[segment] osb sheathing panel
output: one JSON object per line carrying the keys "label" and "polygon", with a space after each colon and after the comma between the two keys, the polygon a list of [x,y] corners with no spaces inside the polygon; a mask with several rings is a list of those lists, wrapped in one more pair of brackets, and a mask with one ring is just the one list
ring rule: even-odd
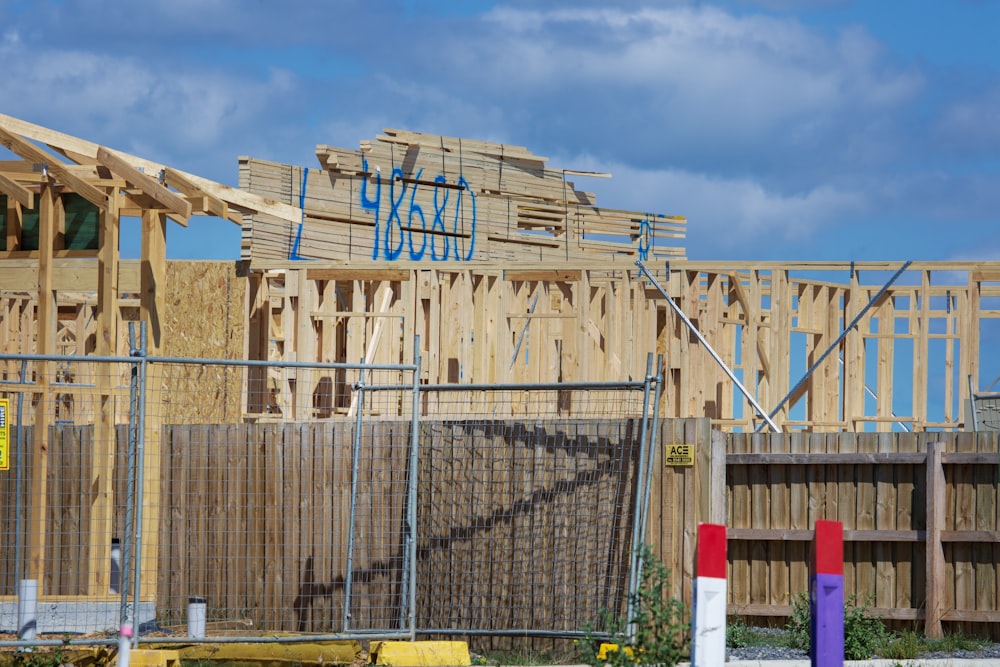
{"label": "osb sheathing panel", "polygon": [[[164,306],[164,335],[158,356],[213,359],[242,359],[245,327],[244,318],[246,280],[236,277],[235,262],[168,261],[166,289],[162,295]],[[241,415],[241,387],[243,380],[243,369],[239,367],[193,364],[167,364],[164,373],[162,391],[162,405],[168,412],[160,418],[165,423],[207,423],[240,421]]]}
{"label": "osb sheathing panel", "polygon": [[[167,261],[166,281],[159,295],[162,309],[159,332],[147,329],[149,355],[188,358],[237,359],[243,358],[246,280],[237,277],[234,262]],[[240,387],[243,381],[241,369],[189,364],[163,364],[162,385],[150,387],[151,400],[164,400],[165,420],[175,423],[237,421],[241,418]],[[97,307],[95,293],[62,291],[55,296],[60,311],[57,332],[57,353],[83,358],[94,353]],[[0,290],[0,345],[6,354],[35,354],[37,305],[32,292]],[[127,420],[129,378],[127,365],[99,365],[80,362],[67,365],[67,372],[59,381],[92,384],[97,373],[113,372],[119,398],[116,402],[116,421]],[[139,323],[140,311],[135,280],[124,280],[118,306],[118,337],[115,354],[125,357],[129,354],[129,322]],[[93,419],[93,401],[87,394],[67,389],[65,396],[58,397],[62,411],[58,417],[83,423]],[[8,377],[17,377],[18,368],[5,361]],[[184,410],[172,410],[171,405],[184,404]],[[123,267],[123,274],[132,270],[128,267]]]}

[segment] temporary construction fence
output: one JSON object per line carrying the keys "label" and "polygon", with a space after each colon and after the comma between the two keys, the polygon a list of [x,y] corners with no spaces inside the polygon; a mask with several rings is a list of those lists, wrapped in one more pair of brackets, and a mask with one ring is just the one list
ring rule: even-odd
{"label": "temporary construction fence", "polygon": [[[634,579],[636,546],[644,540],[658,377],[651,369],[641,381],[532,385],[421,385],[419,355],[412,365],[270,363],[146,357],[141,341],[126,358],[0,355],[0,408],[4,408],[7,470],[0,471],[0,632],[18,632],[17,644],[44,643],[46,633],[77,633],[80,644],[108,642],[121,621],[140,627],[138,640],[187,641],[204,631],[209,641],[272,640],[276,631],[335,637],[411,637],[423,633],[575,635],[587,626],[602,632],[602,609],[624,611]],[[226,405],[233,377],[251,383],[266,368],[329,390],[310,397],[334,416],[314,421],[206,421],[207,405]],[[205,628],[192,627],[191,606],[205,609]],[[38,603],[33,616],[23,607],[33,593]]]}

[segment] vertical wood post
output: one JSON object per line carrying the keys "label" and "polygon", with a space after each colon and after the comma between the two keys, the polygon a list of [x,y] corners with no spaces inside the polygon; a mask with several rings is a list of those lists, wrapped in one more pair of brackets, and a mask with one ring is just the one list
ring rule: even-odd
{"label": "vertical wood post", "polygon": [[710,523],[725,526],[727,519],[726,453],[727,441],[727,434],[721,431],[713,430],[711,434],[709,483],[710,487],[710,504],[707,514],[701,519]]}
{"label": "vertical wood post", "polygon": [[[95,370],[97,409],[93,447],[91,453],[91,487],[93,495],[88,535],[90,559],[88,566],[88,595],[107,595],[110,591],[110,566],[113,494],[112,474],[115,457],[116,432],[115,427],[115,367],[105,364]],[[97,331],[95,353],[101,356],[117,355],[118,323],[119,237],[120,233],[119,194],[116,187],[109,193],[107,210],[100,215],[98,267]]]}
{"label": "vertical wood post", "polygon": [[[44,592],[44,561],[46,542],[48,499],[47,480],[48,476],[50,410],[51,400],[49,393],[51,362],[37,362],[36,371],[37,401],[34,418],[32,458],[32,474],[30,498],[30,514],[28,526],[28,557],[27,578],[38,581],[38,591]],[[44,181],[40,184],[39,213],[39,243],[37,283],[37,331],[36,352],[45,356],[55,353],[55,337],[57,313],[53,283],[52,265],[56,224],[56,200],[51,184]]]}
{"label": "vertical wood post", "polygon": [[[144,497],[137,500],[144,505],[142,532],[143,545],[141,567],[143,573],[140,590],[141,601],[155,601],[158,581],[157,565],[159,553],[160,473],[162,467],[163,367],[150,363],[146,375],[146,409],[144,435],[144,469],[138,472],[144,476]],[[158,210],[148,210],[143,212],[142,223],[140,293],[140,316],[147,329],[146,354],[154,357],[162,351],[162,315],[166,277],[166,214]]]}
{"label": "vertical wood post", "polygon": [[942,442],[933,442],[928,444],[926,463],[926,536],[925,541],[926,557],[925,627],[924,632],[928,638],[942,638],[941,618],[943,611],[944,585],[944,556],[941,538],[945,517],[944,506],[946,490],[942,458],[944,446]]}

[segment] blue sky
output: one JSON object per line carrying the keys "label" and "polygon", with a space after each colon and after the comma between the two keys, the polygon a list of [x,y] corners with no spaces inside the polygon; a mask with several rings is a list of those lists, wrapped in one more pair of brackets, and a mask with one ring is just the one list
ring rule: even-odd
{"label": "blue sky", "polygon": [[[0,0],[0,70],[5,74],[1,112],[236,186],[240,154],[314,167],[316,143],[354,148],[389,127],[512,143],[549,157],[551,166],[612,172],[614,179],[577,181],[605,206],[688,216],[687,256],[696,260],[1000,260],[1000,0],[781,0],[572,2],[233,0]],[[187,229],[170,226],[167,253],[176,258],[236,259],[240,237],[234,224],[200,217]]]}

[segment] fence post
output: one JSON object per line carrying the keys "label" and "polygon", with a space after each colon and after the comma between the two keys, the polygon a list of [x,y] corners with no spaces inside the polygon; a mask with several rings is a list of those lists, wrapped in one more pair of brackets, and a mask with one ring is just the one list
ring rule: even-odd
{"label": "fence post", "polygon": [[359,462],[361,451],[362,429],[362,419],[365,403],[365,386],[364,382],[365,364],[366,359],[362,358],[359,370],[359,378],[356,385],[351,407],[356,409],[352,415],[355,419],[352,453],[351,487],[348,547],[344,593],[344,603],[342,621],[342,632],[348,632],[351,616],[350,612],[353,577],[353,563],[355,543],[355,530],[357,511],[357,501],[359,469]]}
{"label": "fence post", "polygon": [[408,541],[403,545],[407,550],[407,571],[403,573],[405,595],[403,600],[406,610],[405,627],[409,629],[411,642],[416,639],[417,542],[419,536],[417,528],[417,503],[420,451],[420,401],[421,359],[420,336],[414,336],[414,367],[412,383],[410,438],[410,454],[408,466],[407,514],[406,519]]}
{"label": "fence post", "polygon": [[646,477],[651,473],[653,457],[649,454],[656,451],[649,443],[650,437],[648,418],[648,412],[652,397],[654,379],[653,374],[653,356],[650,352],[647,357],[643,403],[640,424],[640,447],[636,477],[637,483],[633,509],[635,518],[633,526],[632,543],[626,611],[627,626],[626,632],[630,641],[634,640],[637,626],[632,622],[634,599],[641,580],[641,574],[644,564],[640,552],[641,544],[645,534],[644,524],[647,520],[645,513],[646,505],[640,493],[650,485],[646,483]]}
{"label": "fence post", "polygon": [[944,503],[946,495],[945,479],[942,461],[942,455],[944,446],[942,442],[933,442],[928,444],[926,460],[926,483],[925,580],[925,627],[924,634],[929,638],[942,638],[941,616],[943,612],[944,584],[944,558],[941,534],[944,527],[945,515]]}
{"label": "fence post", "polygon": [[709,469],[707,474],[709,487],[709,505],[707,513],[699,519],[710,523],[726,526],[727,517],[726,455],[728,435],[721,431],[711,430]]}

